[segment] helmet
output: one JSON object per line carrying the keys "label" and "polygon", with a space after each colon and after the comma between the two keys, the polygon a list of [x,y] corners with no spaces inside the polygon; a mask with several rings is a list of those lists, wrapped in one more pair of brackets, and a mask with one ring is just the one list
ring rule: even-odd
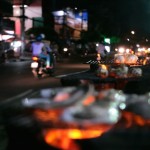
{"label": "helmet", "polygon": [[40,34],[40,35],[42,38],[43,40],[45,38],[45,34],[41,33],[43,34]]}
{"label": "helmet", "polygon": [[42,41],[42,37],[41,36],[37,36],[36,39],[36,41],[40,41],[38,42]]}

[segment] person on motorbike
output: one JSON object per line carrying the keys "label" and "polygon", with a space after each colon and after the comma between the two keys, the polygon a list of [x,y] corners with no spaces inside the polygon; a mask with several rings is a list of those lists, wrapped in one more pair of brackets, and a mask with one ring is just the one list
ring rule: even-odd
{"label": "person on motorbike", "polygon": [[41,36],[37,36],[36,39],[36,41],[31,44],[32,57],[33,56],[37,56],[41,58],[46,59],[46,67],[49,68],[50,66],[50,54],[49,56],[48,52],[47,48],[46,48],[44,43],[42,41],[42,37]]}
{"label": "person on motorbike", "polygon": [[103,60],[105,60],[107,53],[106,54],[107,50],[106,52],[105,47],[103,43],[99,43],[97,47],[96,46],[97,55],[97,59],[98,61]]}

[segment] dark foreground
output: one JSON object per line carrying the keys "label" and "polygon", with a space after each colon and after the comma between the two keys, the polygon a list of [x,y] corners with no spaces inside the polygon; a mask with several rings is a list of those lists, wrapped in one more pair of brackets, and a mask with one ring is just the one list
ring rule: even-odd
{"label": "dark foreground", "polygon": [[[101,136],[96,138],[89,139],[75,140],[74,141],[80,148],[75,150],[141,150],[145,149],[150,150],[150,122],[149,124],[150,116],[150,107],[148,99],[145,99],[145,101],[141,101],[130,104],[123,113],[117,124],[115,124],[111,130],[105,133]],[[150,92],[150,67],[146,65],[143,69],[143,76],[139,78],[131,78],[122,80],[118,80],[110,78],[104,80],[99,78],[95,76],[94,72],[90,71],[90,70],[86,72],[79,74],[64,77],[59,80],[65,86],[76,86],[80,85],[83,81],[88,81],[96,86],[97,89],[102,89],[104,84],[110,83],[113,88],[120,90],[119,87],[125,94],[132,94],[143,95]],[[9,137],[5,144],[7,145],[5,150],[61,150],[46,144],[43,139],[39,135],[40,129],[38,124],[34,124],[33,126],[24,127],[20,126],[15,126],[15,123],[9,124],[7,118],[3,123],[6,133],[3,137]],[[69,150],[73,150],[75,149],[66,149]],[[14,119],[17,120],[17,118]],[[13,120],[10,121],[13,122]],[[64,138],[66,137],[61,137]]]}

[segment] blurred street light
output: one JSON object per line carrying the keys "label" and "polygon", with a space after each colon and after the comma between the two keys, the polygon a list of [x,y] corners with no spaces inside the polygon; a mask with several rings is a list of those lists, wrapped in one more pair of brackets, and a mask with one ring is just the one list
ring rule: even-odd
{"label": "blurred street light", "polygon": [[135,34],[135,31],[131,31],[131,34]]}

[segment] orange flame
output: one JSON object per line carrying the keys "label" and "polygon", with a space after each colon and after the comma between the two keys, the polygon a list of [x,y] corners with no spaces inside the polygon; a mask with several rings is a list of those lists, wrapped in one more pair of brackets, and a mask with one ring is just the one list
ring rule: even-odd
{"label": "orange flame", "polygon": [[45,136],[45,140],[50,139],[48,140],[52,140],[55,136],[56,140],[58,137],[58,139],[64,137],[70,139],[88,139],[98,137],[102,135],[102,133],[103,133],[108,130],[111,126],[107,127],[105,129],[105,127],[101,129],[52,129],[48,130]]}
{"label": "orange flame", "polygon": [[[63,150],[80,150],[79,146],[76,144],[74,140],[77,139],[84,139],[95,138],[100,136],[105,132],[106,132],[112,128],[112,125],[110,124],[98,124],[100,123],[94,124],[87,124],[89,123],[82,124],[82,128],[80,124],[72,122],[72,123],[65,122],[61,121],[59,117],[63,110],[57,109],[49,110],[45,110],[35,109],[33,112],[34,117],[41,123],[43,123],[43,126],[42,134],[46,143],[57,148],[61,148]],[[89,97],[89,101],[94,100],[93,97]],[[44,127],[44,124],[45,125],[47,126]]]}
{"label": "orange flame", "polygon": [[56,109],[48,110],[43,110],[37,109],[35,110],[34,110],[33,114],[36,119],[42,122],[53,121],[54,122],[58,122],[59,120],[59,116],[58,118],[59,114],[63,111],[59,109],[60,110]]}
{"label": "orange flame", "polygon": [[123,124],[125,128],[129,128],[133,126],[142,126],[140,127],[144,126],[148,126],[147,125],[149,126],[150,124],[150,120],[147,120],[142,117],[142,116],[135,114],[131,112],[127,112],[126,111],[122,112],[122,119],[116,124],[119,125],[123,126]]}
{"label": "orange flame", "polygon": [[73,140],[68,138],[62,131],[58,130],[54,131],[56,130],[52,130],[52,131],[47,132],[45,136],[45,142],[50,145],[55,146],[53,147],[59,148],[63,150],[80,150],[80,148]]}
{"label": "orange flame", "polygon": [[111,127],[110,125],[101,127],[101,129],[96,128],[90,129],[50,129],[44,132],[44,138],[46,143],[55,147],[60,148],[64,150],[80,150],[78,146],[77,146],[73,140],[78,139],[84,139],[95,138],[101,136],[104,132],[108,131]]}

